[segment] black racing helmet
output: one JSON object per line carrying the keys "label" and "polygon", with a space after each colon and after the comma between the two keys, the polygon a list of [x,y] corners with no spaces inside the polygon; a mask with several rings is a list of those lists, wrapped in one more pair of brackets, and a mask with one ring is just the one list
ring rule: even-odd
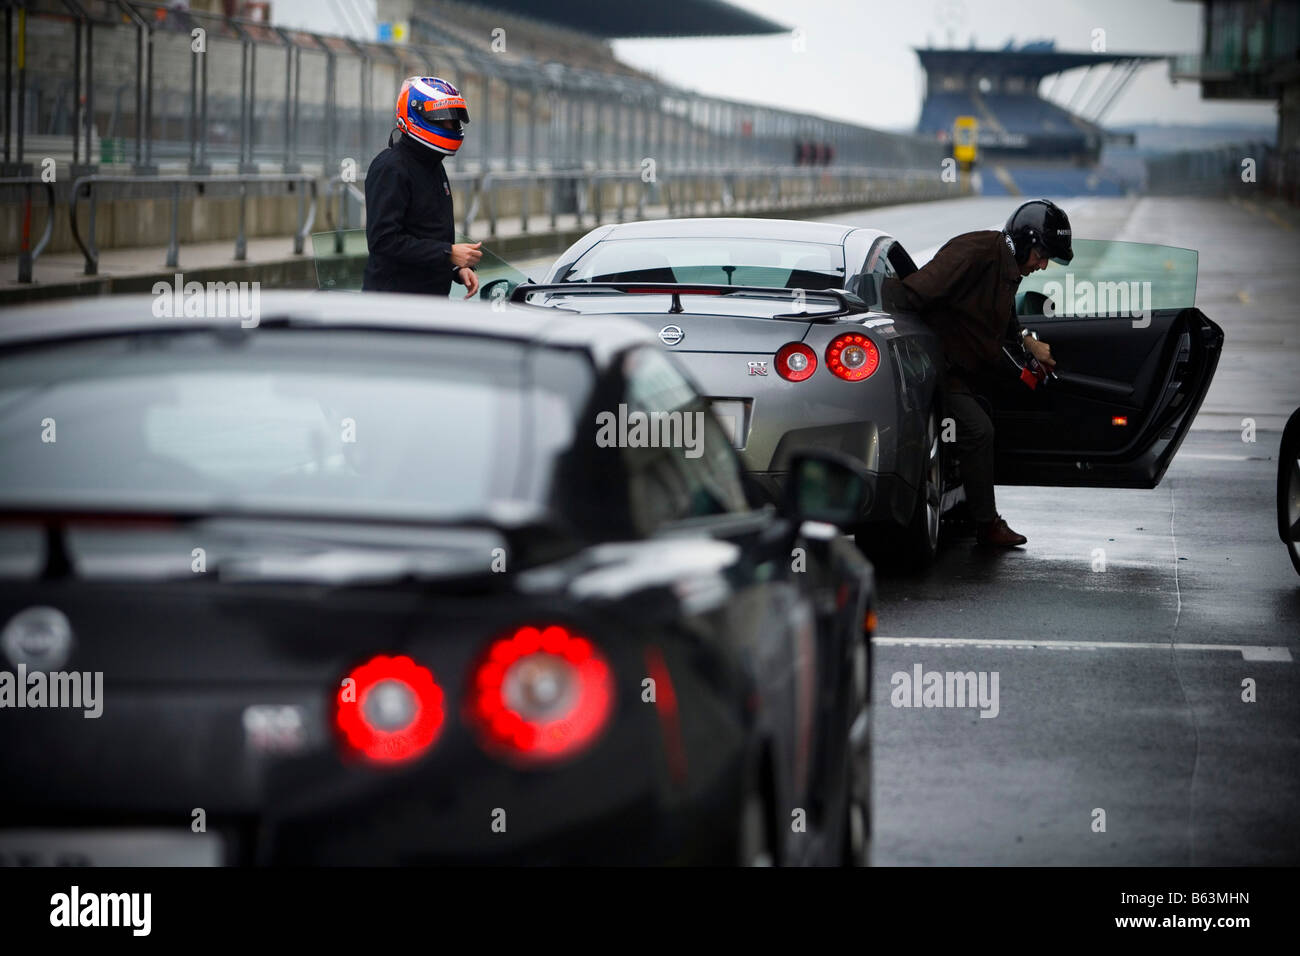
{"label": "black racing helmet", "polygon": [[1044,256],[1062,265],[1068,265],[1073,257],[1071,245],[1071,227],[1067,214],[1051,201],[1039,199],[1023,203],[1007,221],[1003,231],[1013,243],[1017,262],[1023,264],[1027,259],[1031,249],[1038,248]]}

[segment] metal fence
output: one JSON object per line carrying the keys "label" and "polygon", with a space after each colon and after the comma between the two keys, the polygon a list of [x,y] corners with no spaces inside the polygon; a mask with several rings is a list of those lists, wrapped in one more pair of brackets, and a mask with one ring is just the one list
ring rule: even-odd
{"label": "metal fence", "polygon": [[1247,196],[1264,192],[1283,196],[1292,202],[1296,200],[1297,173],[1300,169],[1300,154],[1280,152],[1267,142],[1252,141],[1204,149],[1183,151],[1147,159],[1147,191],[1153,195]]}
{"label": "metal fence", "polygon": [[400,45],[371,43],[127,0],[11,0],[5,5],[5,164],[38,162],[46,155],[81,166],[124,162],[145,173],[163,166],[201,174],[217,163],[246,173],[269,166],[284,173],[311,167],[332,176],[350,159],[363,170],[392,130],[392,103],[404,76],[440,74],[461,86],[472,108],[465,146],[449,165],[454,170],[630,169],[651,161],[661,169],[789,165],[801,162],[937,170],[945,149],[933,141],[810,116],[804,113],[707,97],[632,74],[608,73],[486,52],[466,44],[457,46],[413,19],[413,33],[431,42]]}

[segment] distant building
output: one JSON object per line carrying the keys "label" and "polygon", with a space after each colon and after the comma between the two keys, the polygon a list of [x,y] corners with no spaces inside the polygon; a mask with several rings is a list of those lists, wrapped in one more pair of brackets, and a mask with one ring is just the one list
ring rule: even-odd
{"label": "distant building", "polygon": [[1273,100],[1278,102],[1278,124],[1277,147],[1283,156],[1300,153],[1300,3],[1295,0],[1203,0],[1203,45],[1201,53],[1175,58],[1170,71],[1170,78],[1200,81],[1203,99],[1230,100]]}

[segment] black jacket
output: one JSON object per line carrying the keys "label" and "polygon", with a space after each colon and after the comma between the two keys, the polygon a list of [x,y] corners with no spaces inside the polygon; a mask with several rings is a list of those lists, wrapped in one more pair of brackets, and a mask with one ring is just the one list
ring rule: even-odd
{"label": "black jacket", "polygon": [[978,231],[957,236],[944,245],[927,265],[900,281],[886,282],[884,293],[886,306],[917,312],[938,333],[949,365],[971,373],[989,372],[998,363],[1003,345],[1018,342],[1019,321],[1015,313],[1015,296],[1022,277],[1009,242],[1000,231]]}
{"label": "black jacket", "polygon": [[369,255],[362,285],[363,290],[448,295],[453,281],[459,281],[448,257],[455,238],[453,199],[441,155],[399,133],[398,140],[373,158],[366,175],[365,190]]}

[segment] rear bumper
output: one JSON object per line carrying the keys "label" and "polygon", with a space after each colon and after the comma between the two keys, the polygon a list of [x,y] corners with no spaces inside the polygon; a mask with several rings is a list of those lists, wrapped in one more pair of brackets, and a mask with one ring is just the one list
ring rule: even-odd
{"label": "rear bumper", "polygon": [[[860,519],[863,524],[890,521],[904,526],[910,518],[915,501],[916,489],[897,474],[889,473],[875,473],[874,492]],[[789,471],[747,472],[754,490],[762,500],[779,506],[784,501],[789,477]]]}

